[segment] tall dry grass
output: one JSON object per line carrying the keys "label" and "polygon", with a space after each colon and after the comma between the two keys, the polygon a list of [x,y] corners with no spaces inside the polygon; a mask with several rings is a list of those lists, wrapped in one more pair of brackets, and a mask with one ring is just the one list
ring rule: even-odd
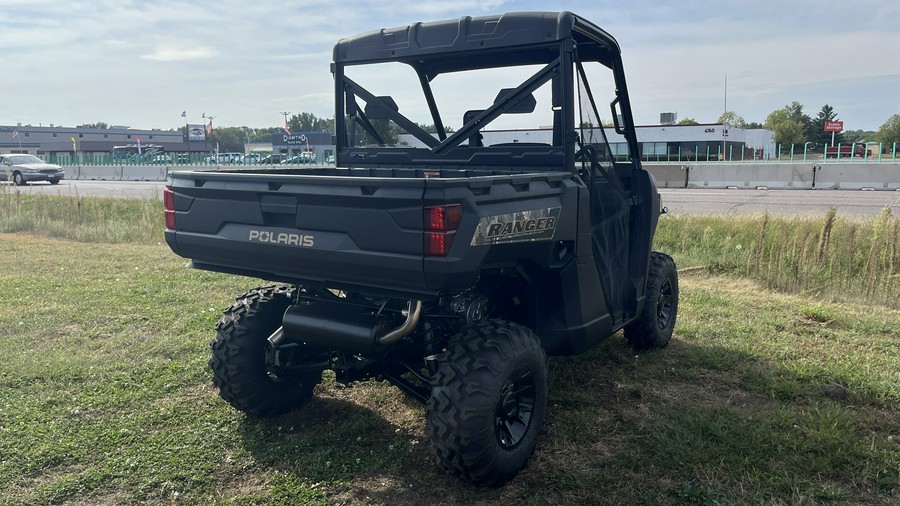
{"label": "tall dry grass", "polygon": [[[729,272],[763,281],[767,286],[788,292],[798,292],[841,300],[860,299],[896,308],[900,306],[900,221],[887,206],[875,218],[866,222],[841,218],[833,208],[820,218],[771,216],[668,216],[661,219],[655,240],[655,248],[674,255],[682,267],[703,266],[712,272]],[[22,232],[83,242],[128,243],[155,243],[162,241],[164,228],[161,202],[157,199],[123,199],[71,196],[28,195],[10,186],[0,185],[0,232]]]}
{"label": "tall dry grass", "polygon": [[683,216],[662,218],[655,240],[655,248],[675,255],[683,266],[703,266],[712,272],[731,272],[763,281],[768,287],[790,292],[798,292],[841,300],[861,299],[891,307],[900,307],[900,219],[892,214],[891,207],[884,207],[876,218],[866,221],[851,220],[840,217],[833,207],[822,217],[778,217],[767,214],[754,216]]}
{"label": "tall dry grass", "polygon": [[0,232],[25,232],[50,237],[86,242],[127,243],[131,242],[146,243],[162,241],[164,228],[162,203],[155,199],[120,199],[78,196],[77,192],[67,196],[34,195],[26,194],[11,186],[0,185]]}

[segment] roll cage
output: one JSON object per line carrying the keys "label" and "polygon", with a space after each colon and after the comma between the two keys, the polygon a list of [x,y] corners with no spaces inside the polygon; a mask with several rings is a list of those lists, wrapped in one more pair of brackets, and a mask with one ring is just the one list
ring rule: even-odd
{"label": "roll cage", "polygon": [[[597,26],[570,12],[529,12],[480,17],[471,17],[378,30],[340,40],[335,46],[332,68],[336,89],[336,160],[338,166],[414,166],[510,168],[527,167],[543,170],[574,170],[579,139],[576,127],[575,90],[576,71],[585,76],[580,62],[596,61],[612,70],[617,95],[610,105],[616,131],[626,137],[631,154],[638,152],[619,47],[614,38]],[[465,112],[463,127],[449,135],[430,84],[438,75],[463,71],[527,65],[538,65],[540,69],[514,88],[500,89],[493,103],[482,109]],[[417,75],[436,133],[430,133],[401,113],[392,96],[377,96],[345,74],[345,67],[397,61],[410,66]],[[525,143],[482,146],[480,131],[501,115],[534,111],[533,91],[550,82],[553,122],[552,144]],[[421,143],[424,147],[388,145],[374,124],[374,120],[390,120]],[[354,124],[363,130],[371,142],[362,147],[348,131]]]}

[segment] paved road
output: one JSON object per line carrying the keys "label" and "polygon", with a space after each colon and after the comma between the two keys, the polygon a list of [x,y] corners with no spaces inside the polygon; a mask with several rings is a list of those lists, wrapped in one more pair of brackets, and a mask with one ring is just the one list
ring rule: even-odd
{"label": "paved road", "polygon": [[165,183],[161,182],[102,181],[78,180],[63,180],[57,185],[41,182],[35,182],[23,187],[12,186],[8,183],[0,183],[0,191],[14,192],[19,191],[25,194],[41,194],[75,196],[96,196],[122,198],[155,198],[162,199],[162,193]]}
{"label": "paved road", "polygon": [[[805,190],[755,190],[683,189],[661,189],[663,203],[673,215],[684,214],[760,214],[766,212],[779,215],[822,215],[832,206],[837,207],[840,216],[859,218],[874,217],[885,206],[891,206],[894,216],[900,216],[900,191]],[[32,194],[99,196],[122,198],[162,198],[163,182],[145,182],[64,180],[58,185],[52,186],[46,183],[34,183],[22,188],[6,185],[1,191],[19,191]]]}

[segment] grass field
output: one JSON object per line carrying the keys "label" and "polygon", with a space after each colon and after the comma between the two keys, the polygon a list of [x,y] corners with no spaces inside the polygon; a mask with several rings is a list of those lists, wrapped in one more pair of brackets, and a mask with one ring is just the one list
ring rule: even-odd
{"label": "grass field", "polygon": [[136,199],[94,198],[75,195],[63,196],[35,195],[24,194],[15,187],[0,184],[0,232],[25,232],[82,242],[145,243],[154,243],[160,240],[164,227],[158,218],[162,212],[162,203],[155,199]]}
{"label": "grass field", "polygon": [[[900,222],[900,217],[892,216],[890,207],[886,207],[875,219],[864,221],[846,219],[832,210],[821,217],[735,216],[664,216],[655,239],[655,248],[677,256],[681,267],[702,268],[712,274],[731,273],[758,280],[768,287],[791,293],[804,293],[827,299],[870,302],[900,310]],[[13,187],[0,185],[0,232],[24,232],[84,242],[140,243],[151,244],[159,241],[163,231],[161,202],[155,199],[123,199],[21,194]]]}
{"label": "grass field", "polygon": [[[736,270],[714,267],[695,250],[674,251],[681,264],[703,266],[682,272],[681,311],[674,341],[664,350],[635,356],[619,335],[581,357],[552,357],[549,411],[544,431],[528,467],[504,489],[476,489],[438,471],[429,452],[422,407],[387,384],[369,383],[342,389],[327,377],[311,404],[286,416],[262,421],[247,418],[220,401],[210,382],[208,343],[221,311],[237,295],[258,284],[255,280],[190,270],[161,243],[161,237],[99,243],[42,237],[20,233],[0,233],[0,434],[0,504],[223,504],[898,504],[900,494],[900,312],[892,307],[778,292]],[[116,238],[144,232],[132,227],[144,214],[138,202],[124,211],[130,232],[113,232]],[[847,387],[847,400],[833,400],[822,388],[831,381]],[[123,217],[84,226],[115,231]],[[663,228],[659,238],[676,237]],[[664,220],[663,227],[686,226]]]}
{"label": "grass field", "polygon": [[900,218],[892,216],[891,207],[885,207],[875,219],[864,221],[846,219],[838,216],[834,208],[821,217],[782,217],[766,215],[732,216],[696,216],[664,217],[655,239],[656,247],[679,257],[683,266],[702,266],[709,273],[732,273],[761,281],[765,286],[791,293],[803,293],[823,298],[851,301],[860,300],[900,309]]}

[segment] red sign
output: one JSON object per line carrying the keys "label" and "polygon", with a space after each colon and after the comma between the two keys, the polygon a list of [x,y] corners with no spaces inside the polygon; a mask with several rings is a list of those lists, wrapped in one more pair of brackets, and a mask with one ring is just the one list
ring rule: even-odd
{"label": "red sign", "polygon": [[825,121],[824,126],[824,132],[843,132],[843,121]]}

